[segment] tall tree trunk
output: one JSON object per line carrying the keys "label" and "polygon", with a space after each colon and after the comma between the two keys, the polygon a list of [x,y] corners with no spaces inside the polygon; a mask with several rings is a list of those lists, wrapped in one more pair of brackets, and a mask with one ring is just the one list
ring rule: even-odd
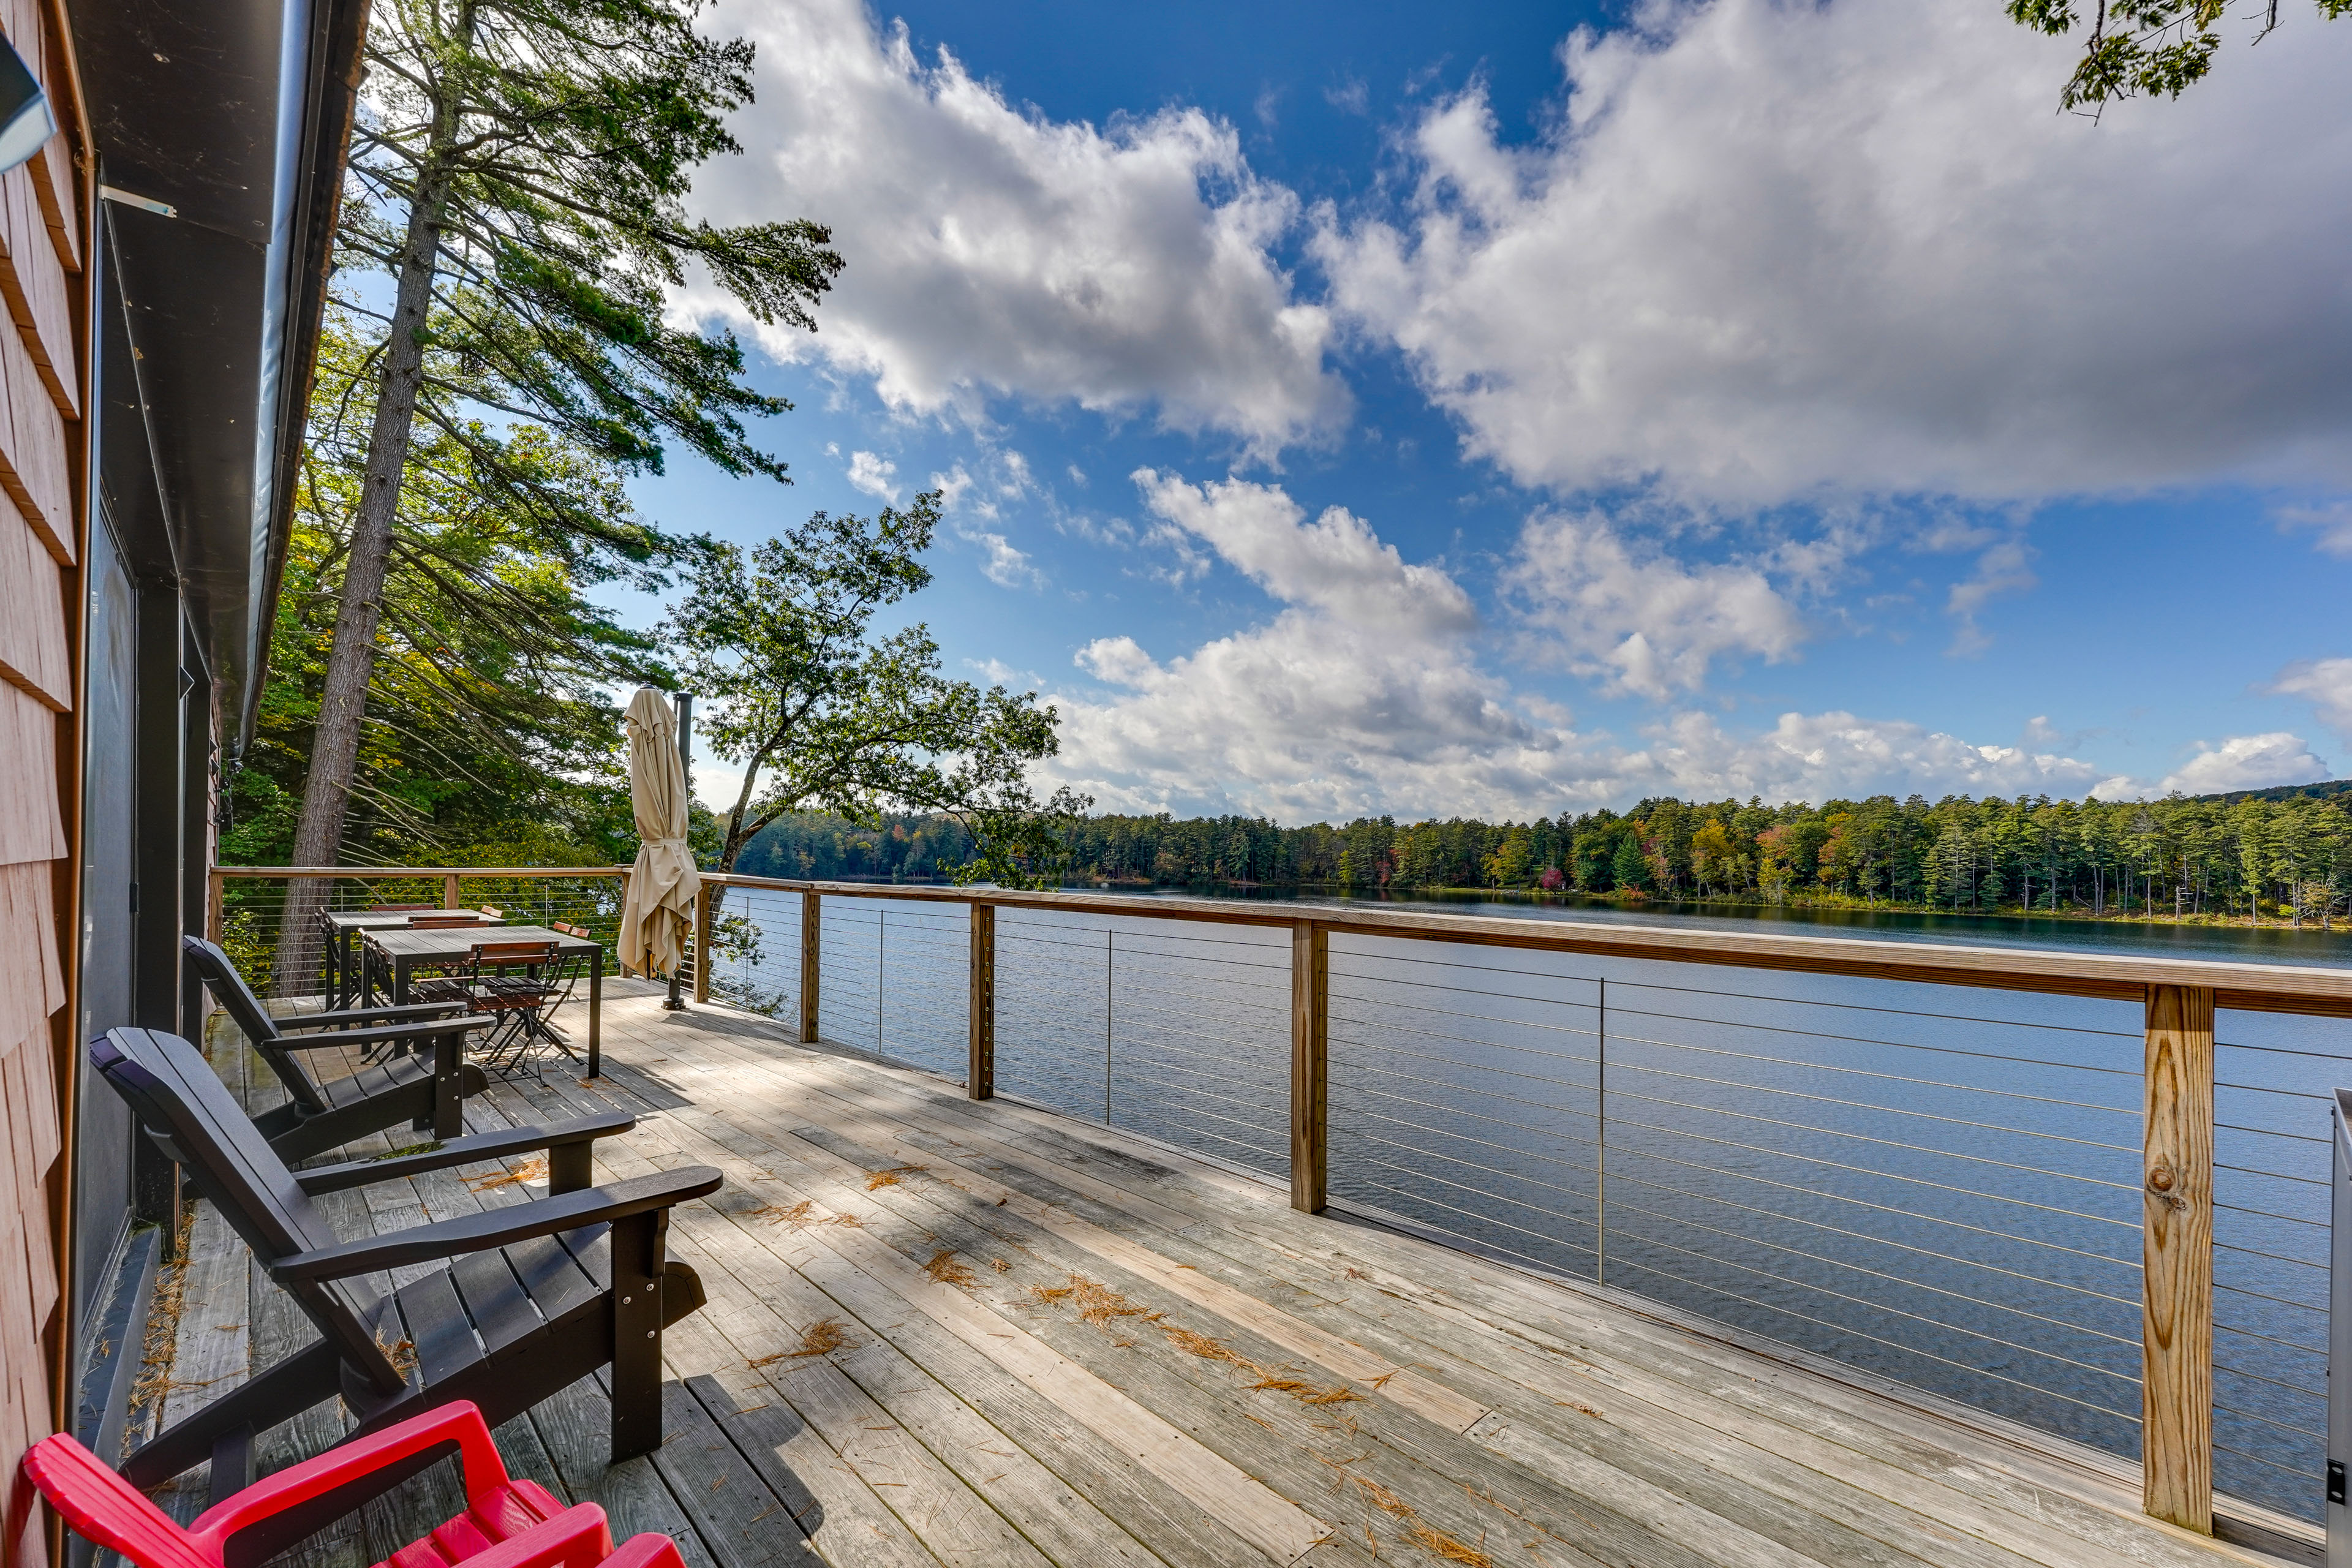
{"label": "tall tree trunk", "polygon": [[[391,327],[387,334],[361,497],[356,510],[292,857],[297,867],[339,864],[351,787],[354,779],[397,510],[421,388],[424,344],[452,180],[449,152],[459,128],[458,87],[445,75],[436,84],[435,121],[409,216]],[[279,935],[277,973],[281,995],[318,973],[321,955],[317,922],[331,900],[331,881],[310,879],[289,883]],[[475,24],[475,0],[460,0],[451,39],[460,52],[470,47]]]}

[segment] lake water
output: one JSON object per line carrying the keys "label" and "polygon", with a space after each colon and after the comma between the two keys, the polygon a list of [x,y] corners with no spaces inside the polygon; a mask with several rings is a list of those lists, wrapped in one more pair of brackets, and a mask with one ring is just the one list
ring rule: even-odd
{"label": "lake water", "polygon": [[[1331,1195],[1507,1261],[1635,1292],[2053,1432],[2137,1456],[2142,1021],[2138,1005],[1338,935],[1332,939]],[[1282,1178],[1287,1176],[1288,932],[1150,919],[1147,893],[1131,919],[1003,910],[998,926],[999,1089]],[[2315,1519],[2324,1457],[2328,1089],[2352,1080],[2352,1026],[2224,1012],[2217,1051],[2216,1476],[2222,1489]],[[961,909],[835,897],[824,901],[821,984],[824,1036],[960,1078],[964,1061],[966,916]],[[1467,897],[1384,907],[1703,928],[1727,921],[1887,940],[2352,965],[2352,938],[2343,934],[1837,911],[1722,910]],[[796,1014],[799,899],[787,893],[730,894],[754,940],[713,978],[751,1004]]]}

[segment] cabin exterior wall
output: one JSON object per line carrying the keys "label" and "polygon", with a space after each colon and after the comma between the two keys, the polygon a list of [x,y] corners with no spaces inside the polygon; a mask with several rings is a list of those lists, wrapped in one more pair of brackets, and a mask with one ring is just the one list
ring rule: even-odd
{"label": "cabin exterior wall", "polygon": [[[77,956],[75,868],[84,611],[87,343],[84,279],[90,194],[60,16],[37,0],[0,0],[0,29],[40,79],[63,127],[34,161],[0,176],[0,294],[8,320],[0,335],[0,1464],[12,1472],[22,1449],[57,1426],[68,1366],[64,1159],[76,1013],[68,1005]],[[26,1563],[46,1562],[37,1531]]]}

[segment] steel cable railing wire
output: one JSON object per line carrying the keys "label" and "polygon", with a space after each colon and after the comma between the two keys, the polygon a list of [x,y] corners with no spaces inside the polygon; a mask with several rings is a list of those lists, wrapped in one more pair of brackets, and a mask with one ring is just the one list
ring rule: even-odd
{"label": "steel cable railing wire", "polygon": [[801,896],[758,889],[727,888],[714,890],[712,989],[715,997],[743,1009],[792,1022],[797,1028],[802,977],[800,962],[803,903]]}
{"label": "steel cable railing wire", "polygon": [[[326,908],[330,912],[356,912],[382,907],[497,909],[509,924],[551,925],[558,921],[580,926],[614,952],[618,932],[619,878],[613,872],[520,876],[445,868],[419,871],[394,868],[328,879]],[[261,995],[282,1000],[309,1000],[321,995],[339,945],[320,930],[288,932],[283,921],[289,882],[281,876],[242,876],[219,872],[217,923],[210,926],[238,971]],[[453,905],[447,883],[453,875],[458,885]]]}
{"label": "steel cable railing wire", "polygon": [[[1772,990],[1679,983],[1668,963],[1456,952],[1429,943],[1335,935],[1331,967],[1332,1192],[1483,1251],[1641,1291],[1944,1394],[1990,1398],[2004,1413],[2126,1452],[2136,1441],[2133,1411],[2092,1385],[2137,1388],[2139,1338],[2139,1120],[2137,1087],[2142,1046],[2137,1018],[2105,1004],[2021,998],[2021,1016],[1978,1004],[1942,1011],[1917,1004],[1939,988],[1774,975]],[[2239,1393],[2229,1402],[2291,1427],[2296,1422]],[[2262,1131],[2268,1114],[2224,1118]]]}
{"label": "steel cable railing wire", "polygon": [[[1721,1253],[1697,1253],[1653,1235],[1612,1225],[1612,1236],[1691,1256],[1764,1280],[1776,1289],[1791,1288],[1911,1322],[1941,1333],[1957,1332],[2006,1351],[2024,1352],[2135,1386],[2139,1383],[2137,1371],[2126,1372],[2102,1366],[2007,1337],[1895,1306],[1888,1301],[1860,1297],[1781,1273],[1737,1262]],[[1705,1226],[1639,1205],[1612,1200],[1612,1209],[1710,1234],[1738,1244],[1753,1244],[1754,1238]],[[1815,1261],[1830,1261],[1788,1248],[1772,1248]],[[2137,1350],[2138,1340],[2116,1336],[2117,1342]],[[1895,1284],[1916,1284],[1882,1276]],[[1997,1375],[1980,1367],[1973,1369],[1985,1375]]]}
{"label": "steel cable railing wire", "polygon": [[[1927,1224],[1985,1237],[2009,1247],[2028,1247],[2053,1252],[2138,1274],[2145,1268],[2142,1261],[2072,1247],[2041,1237],[1979,1226],[1936,1215],[1870,1202],[1847,1194],[1772,1180],[1754,1174],[1644,1151],[1639,1157],[1654,1162],[1671,1164],[1755,1185],[1760,1185],[1824,1202],[1859,1208],[1904,1221],[1907,1225]],[[2036,1276],[2024,1276],[2055,1286],[2061,1283]]]}
{"label": "steel cable railing wire", "polygon": [[2300,1395],[2325,1402],[2326,1392],[2324,1386],[2315,1386],[2307,1383],[2296,1383],[2246,1370],[2224,1360],[2217,1355],[2213,1363],[2217,1377],[2227,1379],[2243,1379],[2278,1388]]}
{"label": "steel cable railing wire", "polygon": [[[2139,1334],[2115,1331],[1871,1268],[1845,1258],[1832,1258],[1775,1241],[1756,1231],[1735,1233],[1700,1225],[1685,1215],[1664,1215],[1659,1216],[1833,1268],[1845,1269],[1990,1310],[2009,1313],[2136,1348],[2142,1342]],[[1976,1272],[1991,1273],[2074,1292],[2092,1300],[2104,1300],[2127,1310],[2132,1328],[2137,1329],[2141,1310],[2139,1300],[2123,1298],[1993,1268],[1981,1264],[1810,1222],[1795,1216],[1639,1178],[1620,1171],[1615,1178],[1653,1190],[1738,1210],[1759,1217],[1797,1224],[1885,1248],[1956,1264]]]}
{"label": "steel cable railing wire", "polygon": [[2326,1260],[2329,1175],[2328,1090],[2352,1080],[2352,1064],[2343,1051],[2293,1038],[2295,1024],[2240,1017],[2265,1038],[2226,1037],[2216,1043],[2215,1352],[2214,1447],[2216,1484],[2312,1517],[2326,1455]]}
{"label": "steel cable railing wire", "polygon": [[[1485,1100],[1505,1102],[1557,1113],[1593,1117],[1596,1111],[1553,1102],[1530,1100],[1521,1095],[1408,1073],[1387,1068],[1364,1065],[1360,1069],[1363,1074],[1425,1087],[1476,1096]],[[1504,1075],[1520,1081],[1546,1081],[1514,1073]]]}
{"label": "steel cable railing wire", "polygon": [[[1968,1269],[1999,1276],[2044,1289],[2064,1291],[2128,1309],[2136,1325],[2142,1301],[2137,1294],[2127,1297],[2082,1285],[2007,1268],[1980,1259],[1968,1258],[1835,1226],[1780,1211],[1739,1203],[1717,1195],[1649,1181],[1620,1171],[1618,1179],[1738,1209],[1764,1217],[1796,1225]],[[2126,1337],[2133,1345],[2140,1342],[2137,1333]],[[2128,1272],[2138,1272],[2139,1265],[2128,1265]],[[2116,1265],[2117,1259],[2096,1259]]]}
{"label": "steel cable railing wire", "polygon": [[[1561,1157],[1543,1155],[1520,1144],[1508,1144],[1389,1115],[1365,1107],[1365,1100],[1381,1100],[1395,1104],[1435,1110],[1449,1109],[1429,1102],[1357,1089],[1357,1113],[1365,1120],[1427,1131],[1432,1134],[1563,1164],[1570,1163]],[[1546,1139],[1580,1145],[1588,1152],[1599,1148],[1598,1139],[1553,1129],[1539,1129],[1527,1124],[1456,1110],[1455,1114],[1490,1126],[1531,1133]],[[1576,1163],[1580,1169],[1590,1170],[1592,1155],[1587,1152]]]}
{"label": "steel cable railing wire", "polygon": [[[2137,1144],[2126,1145],[1988,1121],[1818,1094],[1769,1085],[1717,1079],[1652,1067],[1637,1062],[1613,1061],[1611,1066],[1618,1071],[1638,1073],[1743,1090],[1752,1094],[1765,1094],[1891,1116],[1904,1117],[2010,1136],[2019,1136],[2135,1155],[2140,1152]],[[1624,1044],[1654,1047],[1665,1043],[1636,1037]]]}
{"label": "steel cable railing wire", "polygon": [[1265,1174],[1284,1173],[1287,1164],[1288,955],[1286,942],[1174,933],[1150,921],[1064,920],[1044,912],[1006,910],[996,921],[997,1080],[1000,1091],[1125,1129]]}
{"label": "steel cable railing wire", "polygon": [[[1866,1078],[1890,1082],[2053,1105],[2143,1120],[2146,1112],[2137,1107],[2118,1107],[2052,1096],[2040,1095],[1833,1064],[1765,1055],[1628,1035],[1621,1032],[1615,1037],[1620,1044],[1636,1044],[1813,1071]],[[1813,1038],[1876,1046],[1895,1044],[1809,1031],[1791,1031],[1767,1025],[1754,1027],[1782,1033],[1802,1033]],[[1679,1016],[1672,1015],[1647,1014],[1653,1018]]]}
{"label": "steel cable railing wire", "polygon": [[[1335,1008],[1330,1018],[1331,1025],[1379,1029],[1387,1032],[1560,1060],[1591,1063],[1597,1058],[1589,1054],[1547,1050],[1506,1040],[1494,1040],[1441,1031],[1424,1029],[1341,1013]],[[1580,1034],[1589,1037],[1598,1037],[1592,1030],[1559,1029],[1560,1034]],[[1513,1027],[1541,1026],[1513,1024]],[[1366,1043],[1360,1037],[1357,1043]]]}
{"label": "steel cable railing wire", "polygon": [[[1871,1333],[1841,1321],[1816,1318],[1731,1291],[1717,1282],[1705,1281],[1628,1258],[1624,1266],[1757,1310],[1759,1313],[1802,1322],[1828,1331],[1832,1344],[1850,1335],[1877,1345],[1901,1358],[1919,1360],[1967,1377],[2006,1386],[2031,1404],[2047,1400],[2138,1427],[2141,1418],[2137,1413],[2032,1384]],[[1710,1256],[1668,1247],[1707,1264],[1716,1261]],[[1801,1342],[1796,1335],[1777,1335],[1786,1342]],[[1724,1312],[1710,1312],[1704,1315],[1724,1320]],[[1664,1299],[1674,1299],[1669,1293],[1651,1292]],[[1916,1384],[1920,1378],[1900,1378]],[[2120,1378],[2137,1384],[2137,1378]]]}

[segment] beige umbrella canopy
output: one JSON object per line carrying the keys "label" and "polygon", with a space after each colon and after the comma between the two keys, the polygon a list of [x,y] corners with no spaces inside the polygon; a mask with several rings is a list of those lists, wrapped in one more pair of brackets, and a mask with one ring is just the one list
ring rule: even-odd
{"label": "beige umbrella canopy", "polygon": [[627,884],[619,940],[619,960],[625,968],[647,974],[674,975],[680,964],[700,882],[688,842],[689,794],[678,749],[676,717],[668,700],[658,691],[643,688],[634,695],[625,717],[630,742],[629,767],[633,812],[642,843]]}

